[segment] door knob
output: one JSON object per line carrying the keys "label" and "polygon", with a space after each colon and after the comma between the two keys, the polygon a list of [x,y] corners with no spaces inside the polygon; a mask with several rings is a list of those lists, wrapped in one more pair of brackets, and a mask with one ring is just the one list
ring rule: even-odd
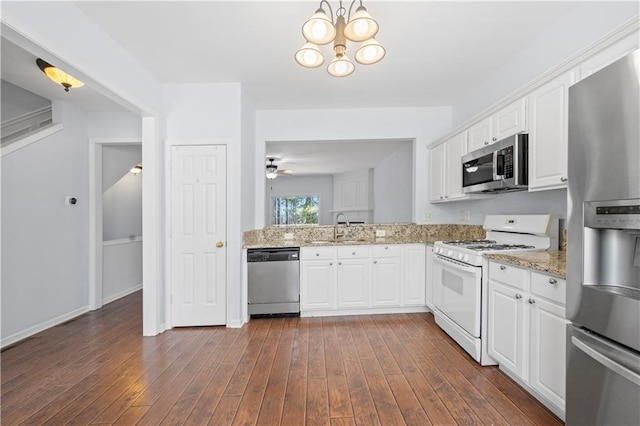
{"label": "door knob", "polygon": [[218,248],[222,248],[224,245],[225,244],[221,241],[220,241],[216,243],[216,247]]}

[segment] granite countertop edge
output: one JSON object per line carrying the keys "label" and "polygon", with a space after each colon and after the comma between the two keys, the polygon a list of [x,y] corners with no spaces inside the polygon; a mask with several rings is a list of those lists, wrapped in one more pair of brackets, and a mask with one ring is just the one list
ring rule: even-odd
{"label": "granite countertop edge", "polygon": [[272,248],[280,248],[295,247],[306,248],[311,247],[344,246],[367,245],[389,245],[412,244],[432,244],[436,241],[399,238],[377,238],[379,239],[367,240],[330,241],[323,241],[316,243],[304,240],[294,240],[286,241],[274,244],[268,243],[246,245],[242,248],[249,249]]}
{"label": "granite countertop edge", "polygon": [[547,251],[531,251],[505,254],[484,254],[490,260],[505,263],[556,276],[566,279],[566,252],[562,250],[551,250]]}

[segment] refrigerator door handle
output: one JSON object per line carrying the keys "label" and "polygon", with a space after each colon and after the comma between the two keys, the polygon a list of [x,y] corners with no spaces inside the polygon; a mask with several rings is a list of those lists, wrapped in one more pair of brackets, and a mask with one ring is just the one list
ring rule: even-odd
{"label": "refrigerator door handle", "polygon": [[605,356],[575,336],[571,336],[571,340],[572,344],[589,356],[600,363],[608,369],[613,371],[636,385],[640,387],[640,375]]}

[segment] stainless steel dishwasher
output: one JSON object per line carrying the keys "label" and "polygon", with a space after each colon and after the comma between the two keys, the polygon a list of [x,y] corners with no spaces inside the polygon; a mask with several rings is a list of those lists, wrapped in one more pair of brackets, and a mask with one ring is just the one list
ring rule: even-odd
{"label": "stainless steel dishwasher", "polygon": [[249,249],[247,254],[248,270],[248,315],[291,314],[300,314],[300,281],[299,248],[265,248],[263,249]]}

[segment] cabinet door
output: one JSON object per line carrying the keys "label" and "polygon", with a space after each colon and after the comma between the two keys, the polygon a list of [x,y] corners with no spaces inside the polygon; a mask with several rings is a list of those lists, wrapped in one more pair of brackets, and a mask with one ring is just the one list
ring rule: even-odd
{"label": "cabinet door", "polygon": [[492,116],[492,131],[493,129],[492,141],[497,141],[519,133],[526,132],[527,130],[526,108],[527,104],[527,98],[523,98],[502,109]]}
{"label": "cabinet door", "polygon": [[425,306],[426,302],[426,267],[425,246],[421,244],[419,245],[408,245],[404,246],[404,252],[403,303],[406,306]]}
{"label": "cabinet door", "polygon": [[335,286],[336,282],[335,275],[335,267],[333,261],[327,260],[320,260],[316,261],[302,261],[301,264],[302,271],[300,297],[301,295],[301,311],[314,310],[324,310],[335,309],[336,304],[335,295]]}
{"label": "cabinet door", "polygon": [[386,257],[382,258],[374,258],[372,262],[372,306],[376,307],[391,306],[400,306],[401,302],[402,274],[400,257]]}
{"label": "cabinet door", "polygon": [[448,200],[465,198],[469,195],[462,193],[462,166],[461,157],[467,153],[466,147],[467,143],[467,134],[464,132],[449,140],[445,144],[445,192],[444,197]]}
{"label": "cabinet door", "polygon": [[444,201],[445,189],[444,179],[445,157],[445,144],[441,144],[429,150],[429,157],[429,193],[430,201],[436,202],[440,201]]}
{"label": "cabinet door", "polygon": [[488,317],[488,352],[500,365],[508,369],[526,381],[525,356],[525,345],[528,341],[526,332],[525,309],[525,295],[521,290],[499,284],[490,280],[489,284]]}
{"label": "cabinet door", "polygon": [[568,88],[575,81],[573,72],[569,72],[540,87],[530,94],[529,137],[529,190],[533,191],[566,187],[567,182],[568,102]]}
{"label": "cabinet door", "polygon": [[426,272],[425,287],[425,302],[427,307],[432,311],[434,310],[433,295],[433,285],[434,281],[433,276],[434,260],[433,246],[427,246],[426,251],[427,251],[426,258],[426,267],[425,274]]}
{"label": "cabinet door", "polygon": [[477,149],[490,144],[492,140],[492,131],[491,127],[492,123],[492,117],[489,117],[469,128],[468,133],[468,152],[471,152]]}
{"label": "cabinet door", "polygon": [[370,306],[371,284],[371,267],[369,259],[359,259],[357,260],[346,260],[338,261],[337,270],[337,304],[338,308],[361,308]]}
{"label": "cabinet door", "polygon": [[564,412],[565,406],[566,337],[566,327],[568,322],[565,318],[565,310],[562,306],[546,301],[540,297],[532,296],[528,301],[530,305],[530,321],[531,325],[530,332],[530,385]]}

